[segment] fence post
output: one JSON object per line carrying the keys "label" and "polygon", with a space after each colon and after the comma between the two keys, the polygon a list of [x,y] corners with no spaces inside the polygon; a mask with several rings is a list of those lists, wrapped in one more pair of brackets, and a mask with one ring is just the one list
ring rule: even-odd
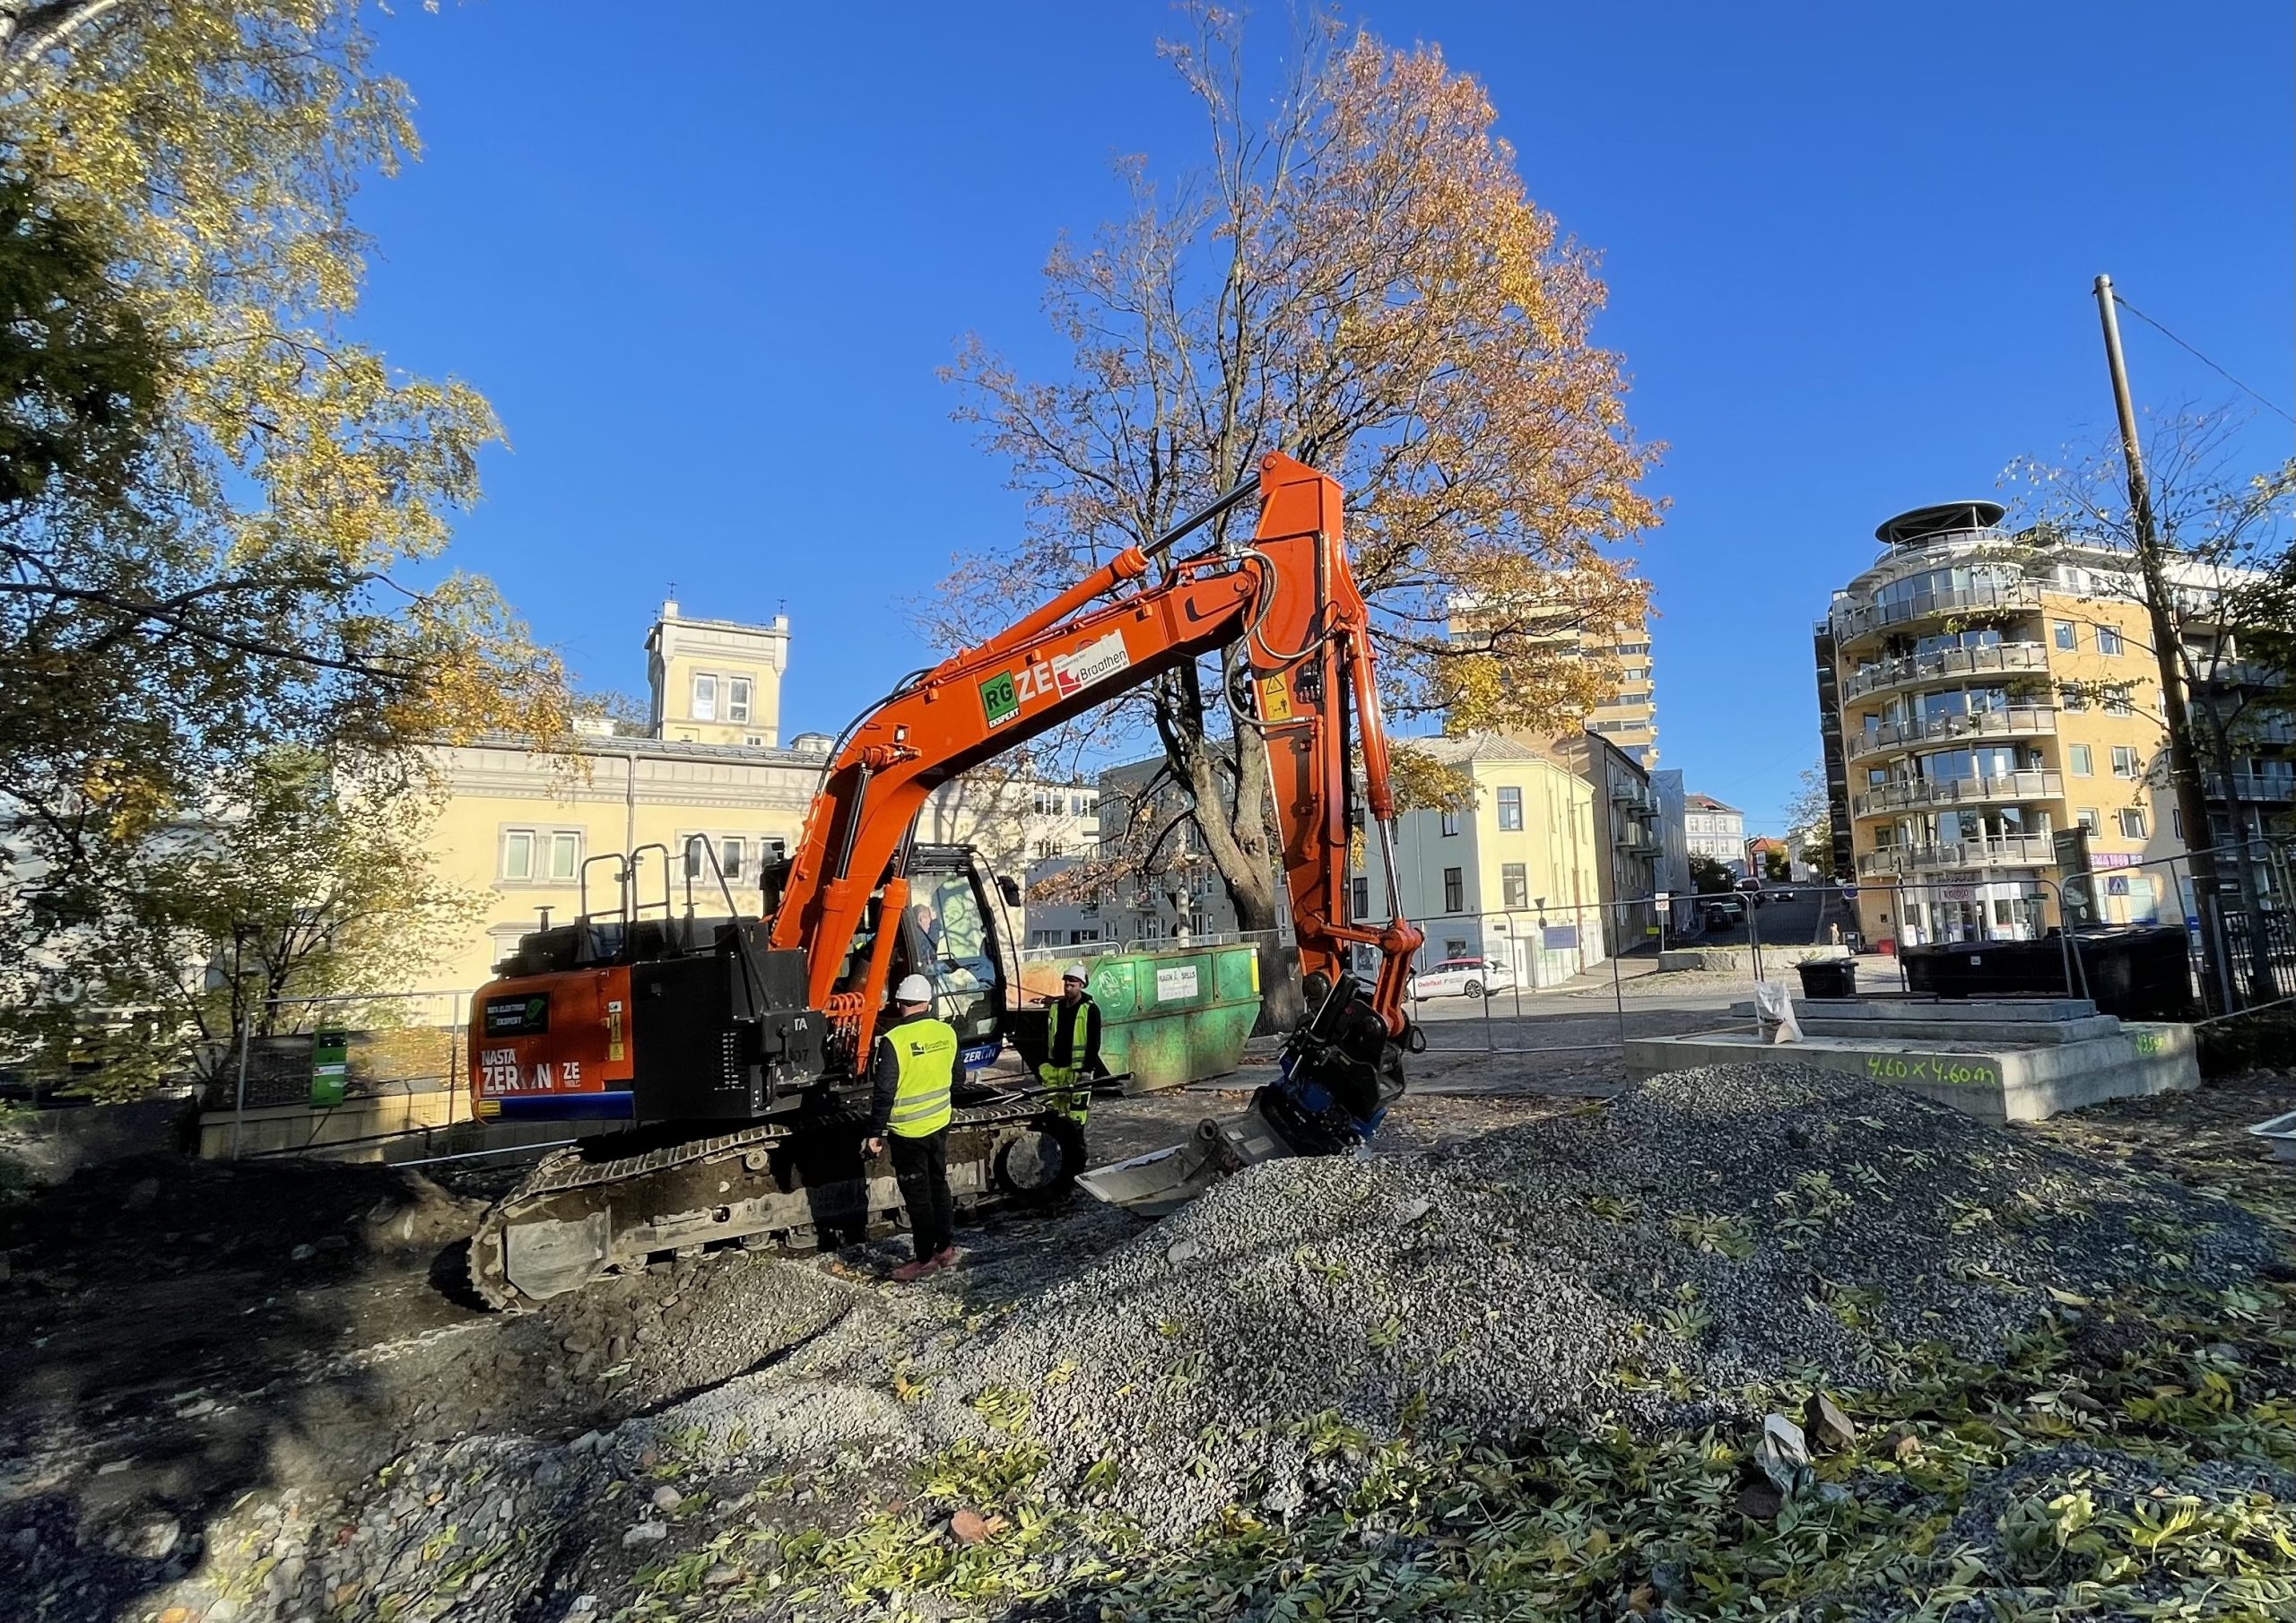
{"label": "fence post", "polygon": [[248,1060],[254,1021],[251,1010],[243,1023],[241,1043],[237,1073],[232,1146],[232,1160],[239,1159],[241,1154]]}
{"label": "fence post", "polygon": [[[1623,1006],[1622,985],[1619,965],[1620,954],[1613,952],[1606,952],[1611,966],[1615,1011],[1619,1030],[1622,1063],[1623,1048],[1627,1037]],[[1663,944],[1665,925],[1661,923],[1661,953],[1665,950]],[[1607,926],[1604,932],[1607,941]]]}
{"label": "fence post", "polygon": [[1754,980],[1758,985],[1762,979],[1761,954],[1758,918],[1759,915],[1758,892],[1744,894],[1744,907],[1749,924],[1750,940]]}

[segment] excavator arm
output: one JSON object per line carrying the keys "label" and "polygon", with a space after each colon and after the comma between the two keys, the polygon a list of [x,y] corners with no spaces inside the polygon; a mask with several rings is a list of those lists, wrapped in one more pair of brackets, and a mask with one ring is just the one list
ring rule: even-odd
{"label": "excavator arm", "polygon": [[[1421,933],[1402,918],[1394,874],[1391,769],[1376,690],[1367,606],[1347,566],[1339,484],[1292,457],[1269,454],[1257,476],[1146,549],[1131,548],[988,641],[957,653],[900,689],[851,726],[825,772],[771,923],[771,944],[806,952],[810,997],[857,1055],[865,1055],[890,970],[892,928],[883,928],[857,982],[837,983],[881,886],[880,919],[898,920],[908,901],[903,857],[924,801],[942,783],[1225,645],[1242,642],[1266,754],[1297,945],[1312,1011],[1328,1033],[1352,1013],[1360,1047],[1369,1010],[1384,1038],[1398,1043],[1407,1034],[1406,984]],[[1360,744],[1366,809],[1387,856],[1389,922],[1374,927],[1347,918],[1354,744]],[[1184,558],[1152,582],[1152,555],[1256,492],[1259,520],[1248,543]],[[1371,987],[1360,990],[1347,970],[1349,945],[1376,948],[1381,965]]]}

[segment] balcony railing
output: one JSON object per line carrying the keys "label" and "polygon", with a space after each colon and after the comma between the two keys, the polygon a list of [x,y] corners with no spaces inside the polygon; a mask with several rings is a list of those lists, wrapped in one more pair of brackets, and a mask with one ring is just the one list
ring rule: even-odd
{"label": "balcony railing", "polygon": [[2296,778],[2274,775],[2261,776],[2245,773],[2236,773],[2231,776],[2231,784],[2234,797],[2243,802],[2273,802],[2296,799]]}
{"label": "balcony railing", "polygon": [[2053,839],[2049,836],[2033,835],[1944,842],[1908,846],[1892,846],[1861,855],[1857,862],[1860,875],[1881,876],[1926,872],[1943,870],[1972,870],[1995,867],[2051,865],[2055,860]]}
{"label": "balcony railing", "polygon": [[1993,776],[1940,781],[1916,780],[1888,784],[1851,797],[1853,812],[1859,817],[1886,815],[1902,811],[1950,807],[1978,803],[2063,799],[2064,790],[2061,774],[2052,770],[2032,769]]}
{"label": "balcony railing", "polygon": [[2057,711],[2053,707],[2011,706],[2004,709],[1976,714],[1927,717],[1903,723],[1887,724],[1845,737],[1845,751],[1849,759],[1919,742],[2055,733]]}
{"label": "balcony railing", "polygon": [[1884,602],[1838,607],[1829,618],[1837,639],[1848,640],[1895,625],[1953,613],[2030,611],[2040,607],[2041,593],[2039,584],[2028,581],[2006,585],[1963,588],[1917,595]]}
{"label": "balcony railing", "polygon": [[2048,651],[2042,644],[2020,642],[1987,647],[1950,649],[1888,660],[1844,678],[1840,692],[1845,699],[1855,699],[1907,685],[1950,677],[2000,672],[2040,672],[2048,669]]}

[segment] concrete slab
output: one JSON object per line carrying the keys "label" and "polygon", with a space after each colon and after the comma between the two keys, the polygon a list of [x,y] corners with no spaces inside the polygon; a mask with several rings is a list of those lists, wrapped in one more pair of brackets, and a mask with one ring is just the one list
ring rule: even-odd
{"label": "concrete slab", "polygon": [[[1806,1035],[1953,1044],[2013,1046],[2072,1042],[2113,1036],[2122,1028],[2117,1018],[2096,1013],[2092,1002],[2064,1001],[1973,1004],[1796,998],[1792,1000],[1797,1021]],[[1751,1022],[1756,1011],[1751,1000],[1732,1004],[1731,1016]]]}
{"label": "concrete slab", "polygon": [[[1659,953],[1657,968],[1662,971],[1751,971],[1754,961],[1751,947],[1671,948]],[[1847,959],[1852,955],[1848,949],[1839,945],[1765,943],[1761,950],[1764,974],[1807,960]]]}
{"label": "concrete slab", "polygon": [[2016,1046],[1925,1044],[1880,1037],[1808,1037],[1799,1044],[1774,1045],[1749,1033],[1710,1033],[1682,1037],[1631,1039],[1624,1046],[1624,1066],[1631,1080],[1703,1065],[1754,1063],[1806,1064],[1900,1085],[1979,1117],[1996,1121],[2032,1121],[2109,1099],[2198,1088],[2195,1033],[2188,1025],[2124,1021],[2116,1034],[2066,1042]]}

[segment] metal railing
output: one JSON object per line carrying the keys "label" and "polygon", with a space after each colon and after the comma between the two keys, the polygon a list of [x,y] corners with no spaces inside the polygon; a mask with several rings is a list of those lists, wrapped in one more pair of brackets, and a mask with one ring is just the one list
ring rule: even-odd
{"label": "metal railing", "polygon": [[1920,872],[1930,869],[1978,869],[2000,866],[2049,866],[2056,861],[2053,837],[2046,835],[1997,837],[1887,847],[1862,855],[1857,861],[1860,875],[1883,876]]}
{"label": "metal railing", "polygon": [[1900,723],[1884,723],[1863,733],[1845,734],[1845,755],[1851,759],[1924,742],[2056,733],[2057,712],[2054,707],[2010,705],[2000,709],[1970,714],[1928,716]]}
{"label": "metal railing", "polygon": [[2022,582],[2012,585],[1962,588],[1918,594],[1885,602],[1834,607],[1829,618],[1837,639],[1847,641],[1891,626],[1952,613],[2037,610],[2041,605],[2041,591],[2038,583]]}
{"label": "metal railing", "polygon": [[[2296,777],[2276,775],[2259,775],[2246,773],[2233,773],[2230,780],[2234,798],[2250,802],[2296,800]],[[2224,780],[2221,777],[2211,777],[2210,785],[2221,785]]]}
{"label": "metal railing", "polygon": [[1995,802],[2064,799],[2065,794],[2061,773],[2048,769],[2026,769],[2005,774],[1938,781],[1911,780],[1892,783],[1851,796],[1852,814],[1861,817],[1885,815],[1893,812]]}
{"label": "metal railing", "polygon": [[1907,685],[1952,677],[1983,673],[2045,672],[2048,667],[2048,648],[2039,642],[2014,642],[1966,648],[1955,648],[1892,658],[1857,671],[1842,679],[1842,698],[1855,699]]}

